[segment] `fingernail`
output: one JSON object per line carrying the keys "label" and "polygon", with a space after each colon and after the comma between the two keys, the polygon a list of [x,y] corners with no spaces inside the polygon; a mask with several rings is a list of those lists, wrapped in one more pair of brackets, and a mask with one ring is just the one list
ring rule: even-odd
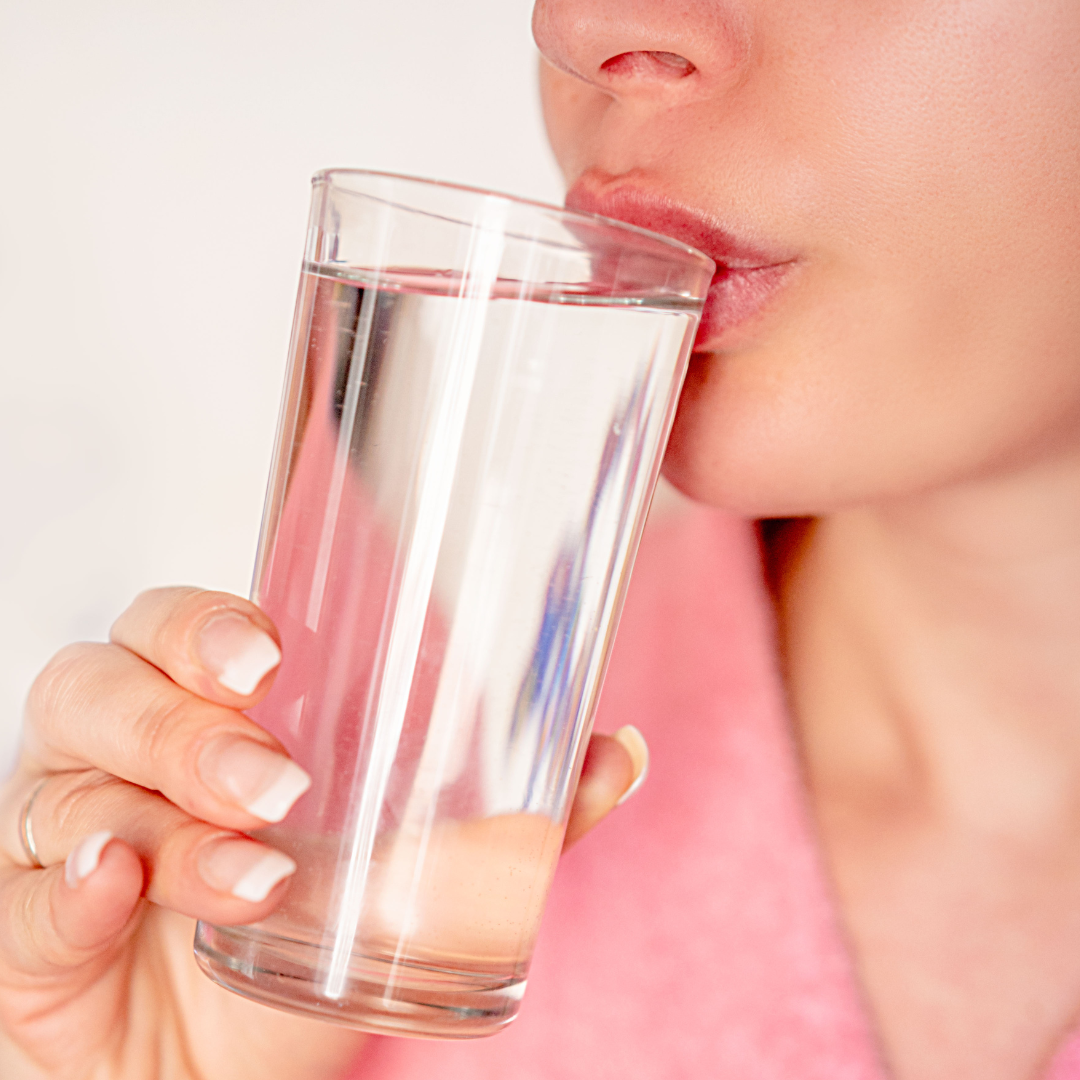
{"label": "fingernail", "polygon": [[204,782],[221,797],[237,804],[255,816],[267,822],[280,822],[296,801],[311,786],[311,779],[305,771],[285,756],[249,739],[238,737],[228,737],[209,744],[199,759],[199,772]]}
{"label": "fingernail", "polygon": [[199,854],[198,867],[200,875],[211,888],[250,902],[262,902],[277,884],[296,871],[296,863],[286,855],[251,841],[227,839],[210,845]]}
{"label": "fingernail", "polygon": [[630,785],[615,804],[620,805],[637,792],[644,782],[647,776],[649,767],[649,752],[647,743],[639,730],[632,725],[626,725],[612,735],[628,752],[633,763],[634,773],[634,778]]}
{"label": "fingernail", "polygon": [[241,614],[227,613],[214,618],[203,627],[197,639],[197,652],[204,665],[226,689],[245,696],[250,695],[268,673],[281,662],[281,651],[271,637]]}
{"label": "fingernail", "polygon": [[98,867],[103,849],[114,836],[110,831],[99,831],[83,839],[70,853],[65,862],[65,880],[69,888],[77,888],[79,884],[93,873]]}

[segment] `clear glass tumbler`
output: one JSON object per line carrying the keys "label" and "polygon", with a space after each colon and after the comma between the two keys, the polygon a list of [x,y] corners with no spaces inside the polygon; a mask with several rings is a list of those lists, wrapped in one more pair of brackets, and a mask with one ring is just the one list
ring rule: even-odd
{"label": "clear glass tumbler", "polygon": [[618,222],[466,188],[371,172],[332,170],[317,174],[274,465],[266,505],[252,596],[280,628],[284,658],[270,695],[251,715],[282,742],[315,781],[284,822],[258,833],[299,864],[281,909],[257,926],[199,926],[195,946],[200,965],[215,981],[254,1000],[383,1033],[460,1039],[494,1033],[516,1015],[628,578],[714,264],[684,244]]}

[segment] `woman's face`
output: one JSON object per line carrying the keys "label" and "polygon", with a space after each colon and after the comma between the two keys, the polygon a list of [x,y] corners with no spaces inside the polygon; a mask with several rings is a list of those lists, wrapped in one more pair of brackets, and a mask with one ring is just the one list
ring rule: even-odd
{"label": "woman's face", "polygon": [[683,236],[726,266],[714,284],[668,456],[666,474],[691,495],[760,517],[815,513],[995,474],[1080,451],[1080,3],[1073,0],[538,0],[533,25],[541,51],[543,103],[552,145],[571,188],[568,203]]}

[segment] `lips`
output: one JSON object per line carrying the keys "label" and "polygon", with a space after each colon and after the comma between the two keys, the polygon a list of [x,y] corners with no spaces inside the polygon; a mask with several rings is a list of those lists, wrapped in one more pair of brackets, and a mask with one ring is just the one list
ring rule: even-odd
{"label": "lips", "polygon": [[586,174],[567,192],[567,208],[603,215],[670,236],[698,249],[713,259],[717,267],[708,292],[694,348],[702,351],[716,347],[737,328],[757,315],[787,279],[797,260],[791,255],[758,247],[721,227],[704,211],[677,203],[668,197],[625,182],[600,184]]}

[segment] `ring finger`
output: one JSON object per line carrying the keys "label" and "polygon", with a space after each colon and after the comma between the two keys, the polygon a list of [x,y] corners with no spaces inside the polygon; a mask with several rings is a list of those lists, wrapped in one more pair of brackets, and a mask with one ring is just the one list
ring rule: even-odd
{"label": "ring finger", "polygon": [[[69,882],[89,873],[104,844],[100,834],[107,833],[131,847],[144,867],[144,895],[153,902],[189,916],[224,924],[248,922],[264,917],[274,908],[295,865],[287,856],[250,838],[194,818],[157,794],[94,769],[53,774],[11,786],[25,801],[34,795],[29,822],[38,858],[45,868],[66,861]],[[30,866],[19,832],[21,813],[8,802],[4,809],[3,852],[12,863]],[[88,837],[95,837],[99,849],[80,847]]]}

